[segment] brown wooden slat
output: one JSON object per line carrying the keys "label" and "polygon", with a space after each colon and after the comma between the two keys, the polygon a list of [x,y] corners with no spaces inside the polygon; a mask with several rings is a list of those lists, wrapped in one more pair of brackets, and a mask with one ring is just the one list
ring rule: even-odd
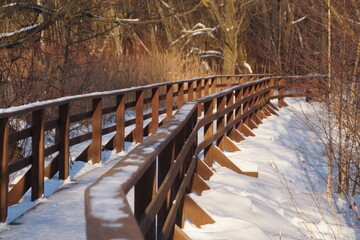
{"label": "brown wooden slat", "polygon": [[8,118],[4,118],[0,119],[0,223],[6,223],[7,217],[7,212],[8,192],[8,158],[8,136],[9,132],[8,123]]}
{"label": "brown wooden slat", "polygon": [[135,124],[135,129],[133,133],[135,142],[138,143],[140,143],[143,139],[143,126],[144,116],[143,118],[144,104],[143,102],[144,98],[144,91],[137,91],[136,94],[136,110],[135,115],[136,113]]}
{"label": "brown wooden slat", "polygon": [[212,144],[214,155],[214,159],[222,166],[228,168],[233,171],[240,174],[249,176],[257,178],[258,176],[258,172],[245,172],[243,171],[232,162],[217,146],[213,145]]}
{"label": "brown wooden slat", "polygon": [[241,134],[236,128],[233,128],[230,133],[229,136],[233,141],[238,142],[245,140],[245,139]]}
{"label": "brown wooden slat", "polygon": [[12,188],[9,192],[8,199],[8,206],[11,206],[19,202],[19,201],[27,191],[31,188],[32,178],[32,169],[30,168],[18,182]]}
{"label": "brown wooden slat", "polygon": [[185,197],[184,210],[184,214],[196,227],[201,228],[202,225],[215,223],[215,222],[212,217],[203,210],[190,196],[186,195]]}
{"label": "brown wooden slat", "polygon": [[32,157],[31,155],[27,157],[12,163],[8,166],[9,175],[24,168],[32,164]]}
{"label": "brown wooden slat", "polygon": [[69,139],[70,115],[70,104],[60,105],[59,110],[59,155],[58,159],[59,179],[66,180],[69,176],[69,154],[70,156],[69,150],[70,146]]}
{"label": "brown wooden slat", "polygon": [[175,225],[173,238],[171,239],[176,240],[191,240],[191,238],[177,225]]}
{"label": "brown wooden slat", "polygon": [[117,97],[116,120],[116,133],[114,137],[115,144],[112,145],[116,147],[116,151],[117,153],[123,150],[124,150],[125,146],[125,96],[123,95],[118,95]]}
{"label": "brown wooden slat", "polygon": [[156,88],[152,90],[152,107],[151,118],[150,133],[155,133],[159,125],[159,88]]}
{"label": "brown wooden slat", "polygon": [[197,165],[196,172],[205,180],[209,180],[210,178],[214,173],[204,162],[199,159],[197,161]]}
{"label": "brown wooden slat", "polygon": [[88,119],[90,119],[92,115],[92,111],[88,111],[90,112],[85,112],[78,114],[70,116],[70,123],[73,123],[81,121]]}
{"label": "brown wooden slat", "polygon": [[102,136],[102,99],[100,98],[95,98],[97,99],[93,99],[92,105],[93,103],[92,122],[92,141],[90,145],[89,151],[88,158],[92,158],[92,162],[93,164],[102,162],[101,161],[102,152],[101,148]]}
{"label": "brown wooden slat", "polygon": [[44,111],[45,110],[41,109],[36,111],[32,113],[32,157],[33,161],[32,162],[32,185],[31,183],[32,191],[32,195],[31,200],[33,201],[37,199],[42,198],[44,193]]}
{"label": "brown wooden slat", "polygon": [[25,139],[29,137],[31,137],[32,132],[31,127],[20,131],[19,131],[9,134],[9,144],[11,144],[18,141]]}
{"label": "brown wooden slat", "polygon": [[171,85],[169,86],[167,86],[166,101],[166,118],[165,122],[166,122],[171,118],[173,109],[173,86]]}
{"label": "brown wooden slat", "polygon": [[[240,151],[240,150],[237,146],[229,137],[225,136],[224,136],[221,141],[219,145],[220,150],[223,151],[226,149],[227,150],[230,152],[233,152]],[[235,129],[233,129],[233,131],[238,131]]]}
{"label": "brown wooden slat", "polygon": [[203,191],[208,190],[211,188],[201,179],[197,173],[194,173],[193,178],[192,184],[192,188],[191,189],[199,195],[201,195]]}

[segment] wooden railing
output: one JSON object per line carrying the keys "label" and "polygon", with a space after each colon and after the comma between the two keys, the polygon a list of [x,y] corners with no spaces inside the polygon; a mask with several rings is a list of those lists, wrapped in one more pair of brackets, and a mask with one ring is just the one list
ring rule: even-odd
{"label": "wooden railing", "polygon": [[[244,137],[253,135],[251,130],[261,123],[262,119],[275,113],[276,108],[269,100],[278,98],[278,107],[286,106],[284,97],[299,97],[316,98],[319,80],[326,77],[319,75],[309,75],[305,76],[290,76],[268,77],[227,88],[219,92],[208,90],[220,85],[212,82],[204,88],[205,96],[199,94],[195,101],[191,96],[196,90],[195,86],[190,84],[187,93],[187,97],[190,101],[181,107],[176,114],[143,141],[102,177],[85,191],[85,206],[87,239],[189,239],[182,230],[185,217],[198,227],[207,223],[214,223],[213,219],[194,202],[187,194],[193,191],[200,195],[202,191],[209,188],[203,180],[208,180],[213,172],[211,168],[214,161],[223,166],[227,167],[240,174],[244,174],[255,177],[259,174],[255,172],[245,172],[240,169],[227,158],[223,150],[234,151],[238,149],[232,141],[242,141]],[[132,188],[134,196],[129,198],[134,202],[129,203],[126,196]]]}
{"label": "wooden railing", "polygon": [[[224,89],[231,86],[261,78],[270,75],[264,74],[251,74],[253,75],[215,76],[155,84],[127,89],[68,97],[6,109],[0,109],[0,222],[4,223],[7,219],[7,210],[8,206],[18,203],[27,191],[31,188],[31,200],[40,199],[44,193],[44,177],[51,178],[58,172],[60,179],[67,179],[69,175],[70,153],[70,148],[80,143],[86,144],[82,153],[75,157],[75,161],[87,161],[91,159],[93,164],[100,162],[102,149],[114,149],[118,152],[123,150],[125,141],[133,141],[140,142],[151,133],[155,133],[158,127],[170,120],[175,110],[183,106],[186,101],[190,101]],[[25,172],[16,184],[9,186],[9,175]],[[81,134],[73,129],[77,126],[81,128],[85,126],[90,130]],[[103,135],[114,133],[108,142],[103,143]],[[116,119],[110,124],[105,124],[106,117]],[[165,115],[165,119],[159,122],[159,115]],[[130,126],[134,126],[132,130],[126,131]],[[26,148],[20,148],[21,143]],[[145,124],[149,118],[150,123]],[[46,137],[50,141],[45,141]]]}

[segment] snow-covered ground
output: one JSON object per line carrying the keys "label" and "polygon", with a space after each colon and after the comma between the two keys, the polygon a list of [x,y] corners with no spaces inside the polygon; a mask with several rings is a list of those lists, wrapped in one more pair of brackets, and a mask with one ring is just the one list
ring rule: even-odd
{"label": "snow-covered ground", "polygon": [[289,107],[281,109],[278,116],[272,116],[264,120],[258,129],[254,129],[255,137],[250,137],[236,145],[241,149],[241,152],[226,153],[240,169],[256,164],[259,174],[258,179],[240,175],[226,168],[215,165],[216,172],[207,183],[212,189],[203,192],[202,196],[191,194],[195,201],[212,216],[216,223],[202,226],[200,230],[194,226],[190,222],[186,222],[184,230],[192,239],[345,239],[360,239],[359,222],[355,221],[344,199],[338,199],[336,203],[329,203],[324,196],[325,191],[326,161],[324,154],[324,149],[315,133],[310,131],[304,113],[310,118],[314,113],[314,107],[303,101],[297,101],[293,99],[287,99]]}
{"label": "snow-covered ground", "polygon": [[[207,183],[212,189],[203,192],[202,196],[191,195],[213,218],[217,223],[203,226],[199,229],[193,226],[190,222],[186,222],[184,230],[192,239],[360,239],[359,222],[355,222],[350,214],[345,200],[339,199],[336,203],[329,204],[324,197],[325,188],[324,183],[325,169],[321,160],[324,151],[313,132],[307,130],[303,110],[311,115],[312,109],[304,101],[287,100],[290,106],[281,110],[279,116],[270,116],[259,128],[254,130],[256,137],[250,137],[238,144],[241,151],[233,153],[226,153],[240,168],[249,167],[259,169],[259,178],[253,178],[237,174],[225,168],[215,165],[217,171]],[[123,153],[104,152],[102,164],[93,165],[82,163],[75,163],[71,169],[71,180],[64,181],[48,180],[46,186],[45,198],[35,203],[29,201],[29,196],[26,196],[21,204],[10,207],[9,212],[9,225],[0,234],[0,239],[85,239],[84,198],[84,190],[100,176],[118,162]],[[32,209],[19,217],[28,208]]]}

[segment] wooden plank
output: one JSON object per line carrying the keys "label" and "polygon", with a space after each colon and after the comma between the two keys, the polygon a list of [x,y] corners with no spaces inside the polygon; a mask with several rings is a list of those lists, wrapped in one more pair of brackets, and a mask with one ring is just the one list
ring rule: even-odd
{"label": "wooden plank", "polygon": [[274,109],[268,105],[265,105],[265,109],[270,113],[277,116],[279,115],[274,111]]}
{"label": "wooden plank", "polygon": [[[156,163],[154,162],[147,170],[138,182],[136,183],[135,188],[135,198],[134,203],[135,201],[134,210],[134,214],[136,218],[139,222],[145,213],[145,211],[147,207],[150,203],[153,198],[155,191],[155,183]],[[149,228],[147,232],[143,233],[145,237],[145,238],[150,240],[155,239],[156,234],[154,233],[156,232],[155,228],[156,226],[154,221]]]}
{"label": "wooden plank", "polygon": [[184,83],[179,83],[178,86],[178,97],[177,97],[178,99],[177,100],[178,104],[178,108],[181,108],[184,104]]}
{"label": "wooden plank", "polygon": [[[214,106],[214,100],[210,100],[212,101],[205,102],[204,105],[204,116],[205,118],[213,114]],[[206,164],[210,167],[212,167],[212,162],[213,160],[212,155],[212,151],[210,147],[206,147],[204,150],[204,160]],[[213,136],[213,122],[209,122],[211,123],[205,125],[204,128],[204,140],[205,140]]]}
{"label": "wooden plank", "polygon": [[201,179],[197,173],[194,173],[193,178],[191,189],[199,195],[201,195],[203,191],[208,190],[211,188]]}
{"label": "wooden plank", "polygon": [[210,94],[216,93],[216,86],[217,78],[213,78],[211,79],[210,90]]}
{"label": "wooden plank", "polygon": [[165,122],[166,122],[171,118],[173,109],[173,85],[168,85],[166,91],[166,115]]}
{"label": "wooden plank", "polygon": [[252,118],[252,113],[249,117],[245,118],[244,122],[251,130],[257,128],[258,128],[258,127],[254,121],[253,123],[251,116]]}
{"label": "wooden plank", "polygon": [[258,172],[245,172],[243,171],[232,162],[217,146],[213,145],[212,148],[213,146],[214,157],[217,162],[222,166],[227,168],[239,174],[257,178],[258,176]]}
{"label": "wooden plank", "polygon": [[[174,154],[175,150],[174,140],[172,140],[159,155],[158,158],[158,186],[161,186],[171,166],[171,165],[175,158]],[[166,199],[158,213],[157,220],[157,232],[161,232],[164,225],[167,217],[169,213],[172,202],[171,197],[170,199],[171,191],[172,190],[168,191]]]}
{"label": "wooden plank", "polygon": [[210,79],[205,79],[204,82],[205,80],[204,91],[204,96],[208,96],[210,93]]}
{"label": "wooden plank", "polygon": [[60,179],[64,180],[68,178],[69,174],[69,137],[70,115],[70,104],[59,105],[59,132],[58,130],[59,136],[59,155],[58,159],[59,179]]}
{"label": "wooden plank", "polygon": [[195,226],[199,228],[203,225],[207,224],[211,224],[215,223],[215,222],[212,217],[201,208],[190,196],[186,195],[185,194],[184,209],[184,216],[188,218]]}
{"label": "wooden plank", "polygon": [[8,206],[11,206],[19,202],[19,201],[27,191],[31,188],[32,178],[32,169],[29,169],[11,189],[9,192],[8,199]]}
{"label": "wooden plank", "polygon": [[116,132],[114,136],[114,142],[113,147],[117,148],[116,149],[116,153],[118,153],[124,150],[125,146],[125,96],[123,95],[118,95],[116,99]]}
{"label": "wooden plank", "polygon": [[175,225],[173,238],[171,239],[176,240],[191,240],[191,238],[177,225]]}
{"label": "wooden plank", "polygon": [[199,176],[205,180],[209,180],[212,175],[214,174],[213,172],[202,160],[198,159],[197,158],[197,162],[196,173],[200,175]]}
{"label": "wooden plank", "polygon": [[229,136],[231,139],[232,140],[236,142],[239,142],[245,140],[245,139],[239,131],[235,128],[233,128],[230,132]]}
{"label": "wooden plank", "polygon": [[9,131],[8,122],[8,118],[3,118],[1,119],[0,120],[0,223],[6,223],[7,218],[8,192],[8,175],[9,177],[8,170],[8,144],[9,146],[8,139]]}
{"label": "wooden plank", "polygon": [[247,125],[243,123],[242,122],[239,126],[238,130],[242,133],[247,137],[251,136],[255,136],[255,135]]}
{"label": "wooden plank", "polygon": [[[197,80],[196,83],[197,81],[196,93],[196,97],[197,99],[202,97],[202,80]],[[199,104],[198,111],[198,116],[201,116],[202,114],[202,106],[203,105]]]}
{"label": "wooden plank", "polygon": [[135,124],[135,128],[133,132],[135,142],[138,143],[142,142],[143,138],[143,125],[144,119],[143,115],[144,105],[144,91],[137,91],[136,94],[136,105],[135,109],[136,113]]}
{"label": "wooden plank", "polygon": [[33,158],[32,165],[32,193],[31,200],[33,201],[37,199],[42,198],[44,193],[44,110],[40,109],[32,113],[32,160]]}
{"label": "wooden plank", "polygon": [[155,88],[153,89],[152,90],[152,98],[151,102],[152,106],[151,118],[150,129],[150,133],[155,133],[159,125],[159,88]]}
{"label": "wooden plank", "polygon": [[59,155],[58,155],[48,164],[47,164],[44,170],[44,176],[47,178],[51,179],[59,170]]}
{"label": "wooden plank", "polygon": [[194,99],[194,85],[195,81],[192,81],[188,83],[188,92],[187,90],[188,101],[190,101]]}
{"label": "wooden plank", "polygon": [[92,162],[93,164],[101,162],[102,148],[101,149],[102,137],[102,100],[101,98],[97,98],[92,100],[93,109],[92,116],[92,142],[90,146],[88,157],[88,158],[92,158]]}
{"label": "wooden plank", "polygon": [[[227,150],[230,152],[233,152],[240,151],[240,150],[237,146],[229,137],[225,136],[221,139],[219,146],[218,146],[222,151]],[[234,129],[232,129],[236,131],[238,130]]]}

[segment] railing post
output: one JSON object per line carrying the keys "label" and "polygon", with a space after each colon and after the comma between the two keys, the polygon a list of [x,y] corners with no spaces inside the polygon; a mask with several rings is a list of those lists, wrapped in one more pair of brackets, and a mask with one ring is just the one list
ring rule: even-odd
{"label": "railing post", "polygon": [[210,91],[211,94],[216,93],[216,85],[217,79],[216,78],[212,78],[211,80]]}
{"label": "railing post", "polygon": [[[231,93],[227,94],[226,98],[227,100],[226,106],[228,107],[232,105],[233,105],[234,101],[234,92],[232,91]],[[234,112],[232,111],[228,113],[227,116],[227,124],[229,124],[232,120],[233,122],[235,115],[234,117]]]}
{"label": "railing post", "polygon": [[178,108],[181,108],[184,104],[184,83],[179,83],[178,86],[178,98],[177,96],[178,102]]}
{"label": "railing post", "polygon": [[102,151],[101,145],[102,141],[102,100],[101,98],[97,98],[92,100],[93,107],[92,118],[92,140],[91,147],[90,145],[91,151],[90,158],[92,158],[92,162],[93,164],[102,162],[101,161]]}
{"label": "railing post", "polygon": [[70,104],[64,104],[59,106],[59,132],[58,130],[59,136],[59,179],[65,180],[68,178],[69,174],[69,136],[70,114]]}
{"label": "railing post", "polygon": [[[159,155],[158,158],[158,186],[161,186],[175,158],[175,142],[173,138]],[[163,227],[170,210],[172,203],[173,199],[171,199],[171,188],[167,194],[167,197],[158,213],[157,220],[157,233],[161,233]]]}
{"label": "railing post", "polygon": [[[217,103],[217,112],[219,112],[225,109],[226,105],[226,96],[223,96],[216,99]],[[225,114],[224,116],[220,116],[217,120],[217,131],[218,131],[224,128],[226,124],[225,121]],[[219,144],[221,140],[220,138],[217,142],[217,144]]]}
{"label": "railing post", "polygon": [[284,98],[285,97],[281,96],[285,94],[285,87],[284,89],[285,80],[286,79],[282,78],[278,81],[279,86],[278,95],[279,93],[278,104],[278,105],[280,108],[286,106],[286,104],[284,100]]}
{"label": "railing post", "polygon": [[167,86],[166,101],[166,117],[165,122],[166,122],[171,118],[173,109],[173,85],[169,85]]}
{"label": "railing post", "polygon": [[125,97],[122,93],[122,95],[118,95],[116,101],[117,105],[116,112],[116,124],[115,143],[116,151],[117,153],[123,150],[124,150],[125,134]]}
{"label": "railing post", "polygon": [[188,97],[187,96],[188,101],[190,101],[194,99],[194,85],[195,81],[190,81],[192,82],[188,82],[188,90],[187,95]]}
{"label": "railing post", "polygon": [[210,93],[210,79],[205,79],[204,90],[204,96],[208,96]]}
{"label": "railing post", "polygon": [[232,84],[232,82],[231,77],[227,77],[226,82],[227,89],[228,88],[230,88]]}
{"label": "railing post", "polygon": [[33,201],[43,197],[44,189],[44,109],[33,111],[32,116],[32,171],[32,189],[31,194],[32,192],[31,200]]}
{"label": "railing post", "polygon": [[[153,197],[155,190],[155,184],[156,182],[155,177],[156,169],[155,171],[156,164],[155,160],[136,184],[135,187],[135,197],[134,214],[139,223],[139,221],[145,212],[145,211],[147,207],[150,203]],[[147,233],[145,235],[145,239],[149,239],[150,240],[155,239],[155,221],[151,226]]]}
{"label": "railing post", "polygon": [[[212,166],[213,159],[212,152],[210,147],[206,147],[204,150],[204,160],[206,164],[210,167]],[[204,118],[213,114],[214,107],[213,100],[209,101],[204,103]],[[210,123],[205,125],[204,128],[204,140],[205,140],[213,136],[213,122]]]}
{"label": "railing post", "polygon": [[144,119],[143,115],[144,101],[144,91],[142,90],[136,92],[136,104],[135,108],[136,112],[135,122],[134,139],[136,143],[140,143],[143,139],[143,123]]}
{"label": "railing post", "polygon": [[[198,99],[202,97],[202,80],[197,80],[196,96],[197,100]],[[202,106],[203,108],[202,104],[199,104],[198,107],[198,116],[201,116],[202,112]]]}
{"label": "railing post", "polygon": [[152,106],[152,110],[151,114],[152,118],[150,125],[150,133],[155,133],[159,125],[159,88],[153,88],[152,91],[152,98],[151,102]]}
{"label": "railing post", "polygon": [[7,214],[8,194],[8,136],[9,132],[8,123],[8,118],[3,118],[1,119],[0,120],[0,223],[6,223],[7,219]]}

